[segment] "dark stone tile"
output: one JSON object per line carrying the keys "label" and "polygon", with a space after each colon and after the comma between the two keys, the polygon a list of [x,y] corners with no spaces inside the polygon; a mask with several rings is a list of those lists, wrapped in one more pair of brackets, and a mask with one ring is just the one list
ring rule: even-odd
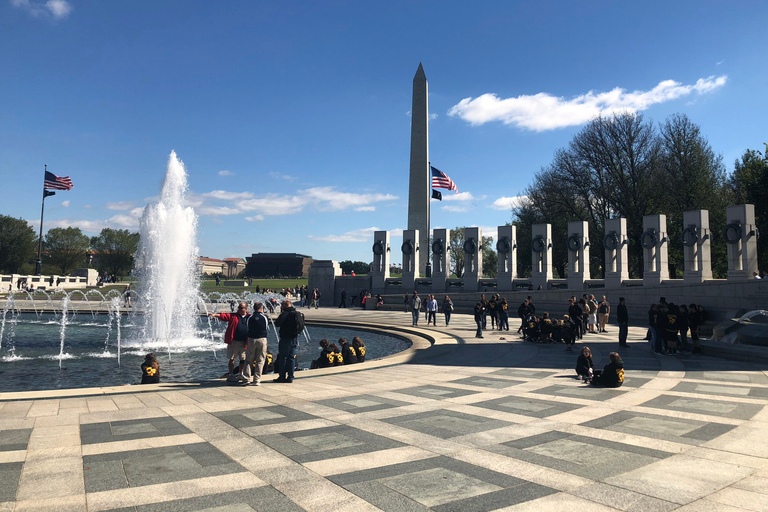
{"label": "dark stone tile", "polygon": [[0,463],[0,502],[14,501],[16,496],[23,466],[23,462],[14,462],[12,463]]}
{"label": "dark stone tile", "polygon": [[86,492],[95,492],[125,488],[129,487],[121,460],[111,460],[113,461],[95,462],[83,467],[84,473],[85,488]]}
{"label": "dark stone tile", "polygon": [[557,396],[563,396],[571,398],[579,398],[600,401],[611,399],[626,393],[626,391],[621,391],[620,388],[605,388],[586,385],[554,385],[541,389],[530,391],[533,393]]}
{"label": "dark stone tile", "polygon": [[436,410],[382,419],[381,421],[399,426],[444,439],[481,432],[511,425],[514,423],[448,410]]}
{"label": "dark stone tile", "polygon": [[520,380],[502,379],[484,376],[473,376],[452,381],[450,383],[476,386],[495,389],[502,389],[524,383],[527,381]]}
{"label": "dark stone tile", "polygon": [[743,386],[738,386],[723,384],[717,382],[703,383],[684,381],[675,386],[671,391],[675,391],[693,393],[708,395],[721,395],[748,398],[763,398],[768,399],[768,388]]}
{"label": "dark stone tile", "polygon": [[376,481],[367,481],[346,486],[347,490],[382,510],[386,512],[429,512],[429,508]]}
{"label": "dark stone tile", "polygon": [[[490,373],[487,375],[501,375],[515,377],[519,377],[527,380],[527,381],[545,378],[556,374],[558,372],[548,371],[541,371],[529,370],[514,368],[504,368]],[[573,366],[575,367],[575,362]]]}
{"label": "dark stone tile", "polygon": [[582,426],[619,432],[662,440],[697,445],[712,440],[733,429],[733,425],[724,424],[644,413],[628,411],[621,411],[604,417],[582,423]]}
{"label": "dark stone tile", "polygon": [[432,510],[436,512],[487,512],[529,501],[560,492],[558,490],[530,482],[526,482],[514,487],[501,490],[432,507]]}
{"label": "dark stone tile", "polygon": [[509,396],[480,402],[471,404],[473,406],[539,418],[543,418],[581,408],[584,405],[571,404],[528,398]]}
{"label": "dark stone tile", "polygon": [[26,450],[27,448],[32,429],[9,429],[7,430],[0,430],[0,451],[7,451]]}
{"label": "dark stone tile", "polygon": [[82,444],[92,444],[131,440],[192,433],[192,432],[176,420],[168,417],[156,418],[86,424],[80,426]]}
{"label": "dark stone tile", "polygon": [[678,411],[747,420],[751,418],[761,410],[764,406],[755,404],[746,404],[721,400],[710,400],[697,397],[685,397],[669,395],[662,395],[640,405],[646,407]]}
{"label": "dark stone tile", "polygon": [[300,512],[304,510],[271,486],[265,486],[256,488],[184,499],[148,505],[138,506],[136,512],[192,512],[217,508],[239,512],[249,507],[260,512]]}
{"label": "dark stone tile", "polygon": [[256,408],[244,410],[238,410],[213,413],[213,415],[234,427],[240,429],[257,426],[276,424],[317,419],[317,417],[285,406],[270,406],[268,407]]}
{"label": "dark stone tile", "polygon": [[470,395],[478,393],[479,392],[447,387],[434,385],[427,385],[415,387],[395,390],[393,392],[426,398],[441,400]]}
{"label": "dark stone tile", "polygon": [[371,395],[360,395],[357,396],[324,400],[315,403],[352,413],[362,413],[411,405],[407,402],[399,401]]}

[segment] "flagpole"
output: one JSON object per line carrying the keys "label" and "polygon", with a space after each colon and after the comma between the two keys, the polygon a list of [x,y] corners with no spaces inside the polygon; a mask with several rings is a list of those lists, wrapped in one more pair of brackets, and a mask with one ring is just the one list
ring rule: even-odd
{"label": "flagpole", "polygon": [[[47,195],[45,188],[45,174],[44,177],[44,184],[42,201],[41,214],[40,232],[39,236],[38,253],[36,262],[36,266],[35,275],[39,276],[41,275],[42,267],[41,255],[42,245],[43,221],[44,215],[44,202]],[[47,172],[47,164],[45,164],[45,172]]]}
{"label": "flagpole", "polygon": [[432,267],[430,259],[430,250],[431,246],[430,237],[431,211],[432,182],[431,162],[428,161],[428,192],[429,190],[427,202],[428,206],[427,225],[427,260],[425,269],[427,278],[432,278]]}

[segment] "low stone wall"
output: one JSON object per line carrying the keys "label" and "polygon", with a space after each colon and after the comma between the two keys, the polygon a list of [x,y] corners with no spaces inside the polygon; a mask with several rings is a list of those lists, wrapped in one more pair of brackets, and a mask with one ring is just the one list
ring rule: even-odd
{"label": "low stone wall", "polygon": [[[50,291],[58,288],[69,289],[84,288],[88,286],[96,286],[97,272],[93,269],[80,269],[80,271],[76,271],[71,275],[67,276],[53,275],[53,286],[49,285],[51,275],[43,275],[39,276],[33,275],[12,274],[8,275],[0,275],[0,292],[5,293],[12,291],[19,291],[17,284],[20,278],[23,282],[25,279],[28,284],[33,284],[35,289]],[[55,284],[60,280],[59,285]]]}

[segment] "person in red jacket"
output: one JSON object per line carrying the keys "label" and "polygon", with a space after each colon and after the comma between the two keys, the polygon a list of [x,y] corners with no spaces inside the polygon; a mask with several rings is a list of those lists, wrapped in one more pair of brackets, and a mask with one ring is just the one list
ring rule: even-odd
{"label": "person in red jacket", "polygon": [[224,341],[227,345],[227,356],[229,360],[228,366],[229,370],[228,377],[235,377],[240,378],[242,375],[242,368],[240,366],[236,376],[234,370],[234,364],[235,358],[239,357],[241,363],[246,360],[246,347],[248,336],[248,320],[250,316],[247,311],[247,304],[240,301],[236,313],[208,313],[210,317],[217,318],[228,323]]}

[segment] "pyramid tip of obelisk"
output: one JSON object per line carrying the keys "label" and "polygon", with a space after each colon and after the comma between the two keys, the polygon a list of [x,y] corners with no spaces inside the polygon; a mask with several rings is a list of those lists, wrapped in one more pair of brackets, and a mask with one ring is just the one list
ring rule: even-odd
{"label": "pyramid tip of obelisk", "polygon": [[422,79],[426,80],[426,78],[422,63],[420,62],[416,73],[414,77],[414,79]]}

